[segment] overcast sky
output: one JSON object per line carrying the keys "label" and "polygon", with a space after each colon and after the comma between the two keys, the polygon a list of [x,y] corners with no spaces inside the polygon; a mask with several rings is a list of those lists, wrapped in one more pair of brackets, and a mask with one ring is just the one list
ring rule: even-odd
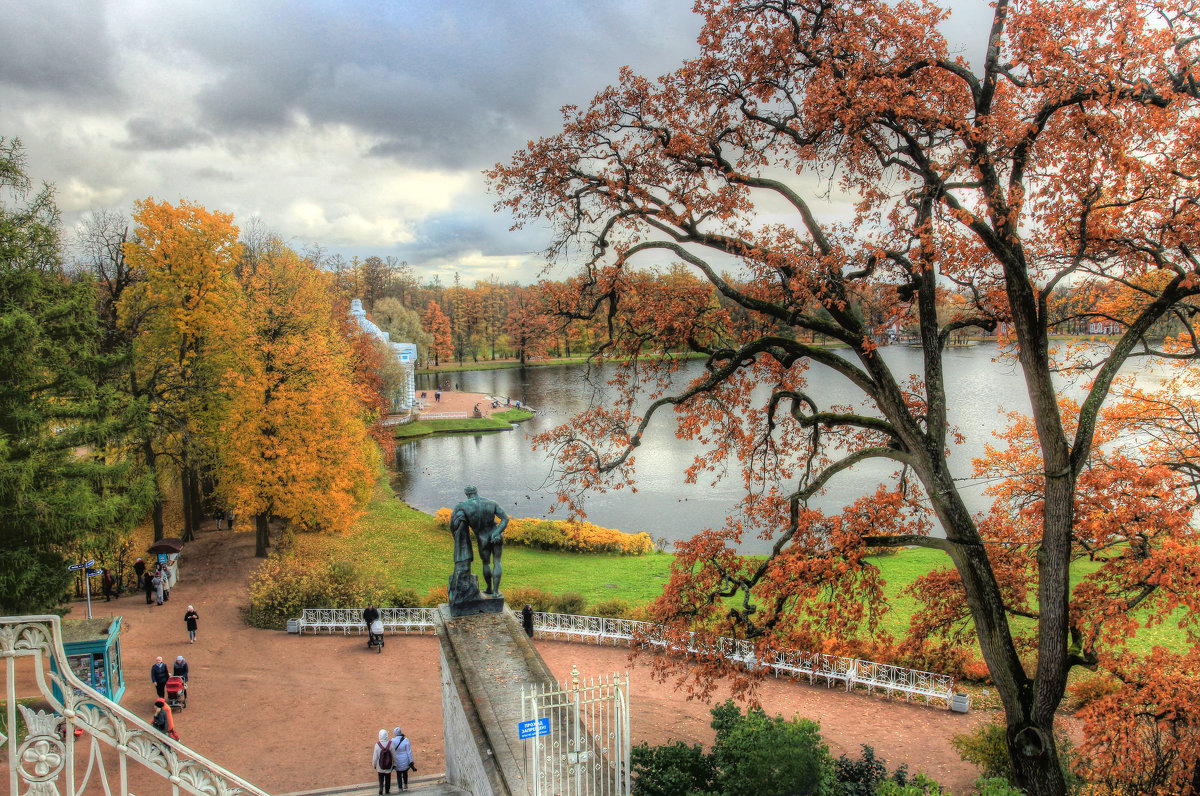
{"label": "overcast sky", "polygon": [[[325,1],[42,0],[7,4],[0,32],[0,135],[23,140],[31,178],[53,182],[68,231],[90,210],[108,208],[129,213],[135,200],[149,196],[173,202],[185,199],[231,213],[241,225],[256,217],[300,250],[315,244],[345,256],[394,256],[416,266],[422,279],[459,273],[467,283],[490,276],[527,283],[536,276],[547,240],[542,229],[509,232],[510,217],[495,214],[480,171],[508,157],[528,140],[557,132],[562,104],[584,105],[627,64],[642,74],[659,75],[699,51],[695,41],[700,25],[689,0],[619,0]],[[948,32],[970,58],[984,47],[989,13],[985,0],[952,0],[956,18]]]}

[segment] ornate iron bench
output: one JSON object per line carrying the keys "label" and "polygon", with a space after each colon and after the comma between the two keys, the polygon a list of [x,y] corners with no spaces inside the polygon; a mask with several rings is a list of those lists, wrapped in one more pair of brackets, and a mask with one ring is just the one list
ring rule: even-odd
{"label": "ornate iron bench", "polygon": [[[334,608],[330,609],[303,609],[298,625],[298,632],[303,633],[307,630],[315,634],[325,631],[331,634],[337,630],[345,634],[353,632],[359,634],[366,632],[366,626],[362,619],[362,609],[348,608]],[[434,631],[432,608],[382,608],[380,613],[385,632],[423,633]]]}

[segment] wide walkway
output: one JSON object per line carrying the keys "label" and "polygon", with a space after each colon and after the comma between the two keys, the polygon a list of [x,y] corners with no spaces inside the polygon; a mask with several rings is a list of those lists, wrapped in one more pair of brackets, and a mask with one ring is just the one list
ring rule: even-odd
{"label": "wide walkway", "polygon": [[[248,601],[247,578],[258,562],[253,558],[253,537],[248,528],[237,532],[205,530],[181,555],[181,581],[164,607],[146,605],[140,594],[93,606],[94,615],[122,614],[125,618],[123,649],[128,689],[122,704],[149,717],[154,696],[149,671],[156,655],[170,662],[180,653],[189,660],[192,672],[188,708],[177,715],[176,726],[184,743],[270,792],[281,793],[373,782],[371,751],[378,729],[400,726],[411,739],[421,776],[444,771],[437,639],[431,636],[389,636],[381,654],[367,649],[364,636],[295,636],[245,627],[240,614]],[[859,744],[870,744],[892,767],[907,762],[911,771],[924,771],[958,793],[966,793],[976,774],[949,746],[949,737],[986,719],[980,712],[967,715],[781,681],[767,681],[760,693],[767,711],[817,719],[834,754],[858,754]],[[710,742],[708,706],[652,680],[647,662],[630,665],[626,649],[540,641],[536,644],[554,673],[565,680],[574,664],[587,676],[629,670],[633,679],[631,712],[634,740]],[[197,643],[189,646],[183,616],[190,602],[201,616]]]}

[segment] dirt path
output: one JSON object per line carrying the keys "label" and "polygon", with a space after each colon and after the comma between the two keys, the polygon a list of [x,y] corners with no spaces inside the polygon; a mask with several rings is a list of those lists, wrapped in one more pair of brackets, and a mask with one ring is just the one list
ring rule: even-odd
{"label": "dirt path", "polygon": [[[156,655],[169,662],[182,653],[192,667],[189,705],[175,717],[181,740],[200,753],[274,794],[373,781],[369,765],[371,748],[378,729],[400,726],[411,738],[421,775],[443,771],[441,697],[437,639],[431,636],[389,636],[382,654],[367,650],[364,636],[303,637],[245,627],[240,616],[248,601],[247,578],[255,567],[252,532],[207,529],[182,552],[180,581],[163,607],[148,605],[136,594],[111,603],[93,603],[93,615],[124,615],[123,656],[128,686],[123,705],[149,718],[155,693],[148,673]],[[762,698],[767,711],[817,719],[833,752],[857,754],[860,743],[872,745],[891,767],[908,762],[911,771],[924,771],[957,793],[967,793],[976,773],[949,747],[948,738],[986,719],[983,714],[962,714],[772,679],[763,686]],[[587,676],[629,670],[633,679],[631,712],[634,741],[710,743],[709,705],[688,701],[668,686],[652,682],[646,665],[629,665],[626,649],[541,641],[536,644],[556,676],[566,680],[574,664]],[[189,646],[183,616],[190,602],[200,615],[197,643]]]}

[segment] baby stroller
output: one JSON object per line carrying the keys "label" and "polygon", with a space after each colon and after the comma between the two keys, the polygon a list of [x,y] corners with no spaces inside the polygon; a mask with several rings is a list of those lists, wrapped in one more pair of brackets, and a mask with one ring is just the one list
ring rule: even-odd
{"label": "baby stroller", "polygon": [[368,649],[375,647],[380,654],[384,645],[384,627],[381,621],[377,619],[370,624],[368,631],[368,638],[367,645]]}
{"label": "baby stroller", "polygon": [[187,689],[186,684],[182,677],[173,676],[167,679],[165,690],[165,696],[167,705],[173,709],[182,709],[186,708],[187,700]]}

